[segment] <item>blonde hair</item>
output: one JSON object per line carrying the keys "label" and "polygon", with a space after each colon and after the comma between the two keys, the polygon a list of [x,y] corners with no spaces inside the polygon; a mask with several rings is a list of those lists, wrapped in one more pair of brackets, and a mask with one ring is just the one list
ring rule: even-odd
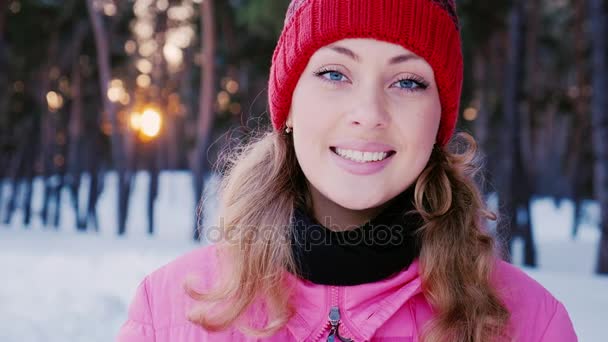
{"label": "blonde hair", "polygon": [[[222,277],[215,287],[205,292],[195,290],[193,286],[186,284],[187,293],[200,303],[188,314],[191,321],[210,331],[219,331],[235,325],[245,333],[255,336],[270,336],[283,327],[295,311],[290,302],[291,288],[276,284],[284,284],[284,270],[296,270],[291,251],[289,226],[295,205],[310,205],[310,198],[305,185],[305,178],[297,162],[291,137],[281,132],[268,132],[229,155],[229,163],[221,183],[219,193],[224,241],[218,242],[218,248],[229,263],[229,267],[223,268]],[[415,205],[425,222],[419,230],[422,246],[419,261],[424,295],[436,314],[423,331],[423,342],[452,341],[485,341],[504,336],[510,315],[491,283],[491,274],[496,258],[493,238],[484,228],[485,218],[496,218],[485,206],[474,179],[478,171],[476,143],[470,135],[462,133],[458,135],[467,143],[463,152],[451,152],[446,148],[435,148],[427,165],[416,181],[415,190]],[[262,328],[240,323],[239,319],[258,298],[268,307],[268,320]],[[210,308],[209,303],[223,306]]]}

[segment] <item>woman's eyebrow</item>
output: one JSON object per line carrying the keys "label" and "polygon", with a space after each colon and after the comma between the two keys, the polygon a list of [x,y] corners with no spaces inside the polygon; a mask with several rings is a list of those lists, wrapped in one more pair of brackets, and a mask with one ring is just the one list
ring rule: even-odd
{"label": "woman's eyebrow", "polygon": [[418,56],[413,54],[402,54],[404,55],[399,55],[394,57],[390,59],[389,64],[396,64],[405,62],[411,60],[419,60],[422,58]]}
{"label": "woman's eyebrow", "polygon": [[[323,47],[347,56],[357,62],[360,62],[360,57],[350,49],[341,46],[335,45],[329,45],[331,46]],[[416,60],[422,58],[418,56],[413,54],[403,54],[394,57],[389,60],[389,64],[393,65],[394,64],[402,63],[411,60]]]}
{"label": "woman's eyebrow", "polygon": [[325,49],[329,49],[338,53],[345,55],[358,62],[360,61],[360,59],[358,55],[351,50],[347,48],[341,46],[335,45],[331,45],[323,48]]}

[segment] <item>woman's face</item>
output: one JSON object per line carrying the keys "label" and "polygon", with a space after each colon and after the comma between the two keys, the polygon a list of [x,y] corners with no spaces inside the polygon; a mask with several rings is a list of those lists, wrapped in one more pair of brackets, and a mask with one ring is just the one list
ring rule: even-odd
{"label": "woman's face", "polygon": [[441,106],[432,68],[427,62],[401,46],[372,39],[344,39],[317,50],[310,60],[295,88],[287,125],[292,127],[296,156],[311,189],[313,200],[330,201],[346,209],[361,210],[379,207],[412,185],[427,164],[435,142],[441,114]]}

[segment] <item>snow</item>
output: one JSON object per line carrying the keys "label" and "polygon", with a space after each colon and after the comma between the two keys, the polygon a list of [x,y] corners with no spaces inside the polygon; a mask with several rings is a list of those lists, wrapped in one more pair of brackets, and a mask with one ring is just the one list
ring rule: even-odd
{"label": "snow", "polygon": [[[0,225],[0,271],[4,278],[0,282],[0,342],[62,341],[79,342],[112,341],[125,318],[128,305],[138,284],[145,275],[182,254],[201,245],[191,241],[196,208],[189,174],[182,172],[166,172],[161,174],[155,219],[157,232],[154,237],[147,236],[146,204],[148,173],[137,174],[127,225],[127,236],[116,237],[115,206],[115,176],[109,175],[106,179],[106,189],[100,198],[98,215],[100,226],[99,233],[77,233],[73,227],[75,222],[67,191],[62,194],[62,221],[58,231],[43,227],[36,216],[30,229],[22,228],[20,212],[16,214],[10,226]],[[573,208],[571,201],[563,201],[557,208],[551,199],[534,200],[532,216],[540,269],[523,269],[564,303],[570,314],[580,341],[605,341],[605,325],[608,320],[608,277],[593,275],[597,253],[599,233],[598,227],[599,209],[595,202],[585,203],[586,219],[576,239],[570,237]],[[34,190],[34,214],[40,210],[42,199],[42,183],[37,180]],[[521,244],[516,242],[514,250],[514,262],[521,265]],[[205,209],[213,212],[215,203],[207,203]],[[0,194],[8,195],[4,187]]]}
{"label": "snow", "polygon": [[606,341],[606,324],[608,320],[608,277],[588,276],[573,276],[567,273],[550,272],[531,270],[526,270],[528,274],[538,281],[566,306],[574,325],[575,329],[580,341],[584,342],[589,341],[595,341],[597,342]]}

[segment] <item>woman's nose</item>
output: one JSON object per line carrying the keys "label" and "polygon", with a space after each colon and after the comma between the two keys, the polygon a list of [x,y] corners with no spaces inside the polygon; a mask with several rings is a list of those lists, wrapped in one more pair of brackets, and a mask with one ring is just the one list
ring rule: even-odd
{"label": "woman's nose", "polygon": [[371,90],[369,89],[362,91],[353,98],[353,104],[349,120],[350,120],[351,124],[371,129],[376,128],[387,127],[390,121],[390,116],[387,107],[386,100],[383,93],[377,90]]}

